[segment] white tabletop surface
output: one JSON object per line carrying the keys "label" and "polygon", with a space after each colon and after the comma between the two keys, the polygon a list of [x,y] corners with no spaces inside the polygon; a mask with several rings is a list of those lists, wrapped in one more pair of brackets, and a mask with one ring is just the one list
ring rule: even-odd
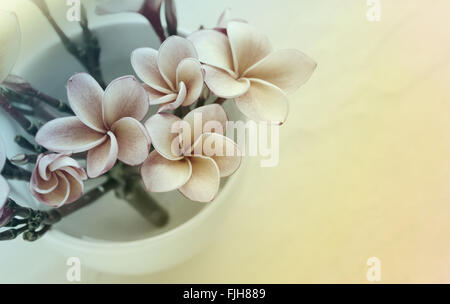
{"label": "white tabletop surface", "polygon": [[[381,22],[367,22],[366,15],[368,9],[364,0],[220,0],[177,0],[180,26],[193,31],[200,23],[213,26],[222,10],[229,6],[234,16],[244,18],[268,34],[276,48],[297,48],[313,57],[320,65],[308,84],[291,96],[290,117],[281,130],[280,164],[273,168],[260,168],[255,160],[250,164],[246,177],[234,193],[233,212],[212,244],[194,258],[172,269],[156,274],[131,277],[100,273],[83,267],[82,283],[250,283],[366,282],[367,259],[375,255],[383,262],[383,282],[440,282],[449,280],[448,272],[450,245],[449,205],[450,155],[450,74],[449,70],[450,36],[448,17],[449,1],[401,0],[382,0]],[[30,244],[18,241],[0,244],[0,282],[66,283],[66,260],[44,242]],[[45,21],[27,1],[1,0],[0,7],[17,10],[23,24],[24,38],[23,58],[32,53],[34,43],[52,34]],[[51,1],[55,10],[64,8],[62,4]],[[70,32],[74,25],[63,24]],[[42,36],[30,33],[39,29]]]}

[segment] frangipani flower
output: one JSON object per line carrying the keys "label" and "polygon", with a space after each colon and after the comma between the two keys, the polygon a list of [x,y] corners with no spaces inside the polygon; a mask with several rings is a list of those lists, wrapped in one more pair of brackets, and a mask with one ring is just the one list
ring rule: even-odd
{"label": "frangipani flower", "polygon": [[34,197],[43,203],[53,207],[59,207],[65,204],[69,204],[77,200],[82,196],[84,189],[83,181],[87,179],[85,171],[76,160],[72,159],[70,155],[60,154],[47,154],[49,155],[40,154],[37,160],[36,166],[32,173],[30,184],[30,190]]}
{"label": "frangipani flower", "polygon": [[80,73],[73,76],[68,82],[67,92],[70,105],[76,116],[60,118],[50,121],[41,128],[36,136],[36,142],[51,151],[68,154],[89,151],[87,157],[87,175],[92,178],[100,176],[110,170],[118,159],[127,164],[133,166],[141,164],[147,157],[149,152],[151,141],[144,127],[140,122],[146,115],[149,107],[147,93],[140,83],[132,76],[125,76],[112,81],[104,92],[100,86],[93,77],[85,73]]}
{"label": "frangipani flower", "polygon": [[201,66],[194,45],[187,39],[177,36],[171,36],[165,41],[161,45],[159,52],[150,48],[142,48],[134,50],[131,56],[131,62],[134,69],[139,78],[145,83],[151,105],[160,105],[159,111],[168,111],[173,110],[181,106],[189,106],[198,100],[203,88],[203,75]]}
{"label": "frangipani flower", "polygon": [[13,67],[17,60],[19,54],[21,37],[20,29],[17,17],[15,13],[6,11],[0,10],[0,84],[4,81],[11,71]]}
{"label": "frangipani flower", "polygon": [[[223,108],[215,103],[195,109],[186,115],[183,120],[171,114],[163,113],[152,116],[145,124],[152,138],[155,151],[151,152],[141,169],[141,174],[147,190],[151,192],[166,192],[178,189],[183,195],[194,201],[209,202],[214,199],[218,191],[220,183],[220,178],[232,175],[239,168],[241,161],[241,154],[236,144],[231,140],[223,135],[227,121],[227,117]],[[173,133],[174,127],[182,122],[190,126],[191,133],[187,136],[192,146],[179,141],[181,134]],[[220,126],[214,130],[205,130],[206,125],[210,122],[216,122]],[[203,132],[194,131],[200,113],[202,121],[201,125]],[[174,143],[178,143],[181,148],[177,154],[174,150]],[[186,134],[182,134],[182,138],[186,140]]]}
{"label": "frangipani flower", "polygon": [[209,89],[218,97],[234,99],[239,109],[247,116],[256,120],[283,123],[288,115],[288,99],[286,94],[296,90],[309,79],[316,66],[315,62],[300,51],[291,49],[274,51],[267,37],[259,32],[252,26],[246,23],[233,21],[227,24],[227,35],[215,30],[201,30],[188,37],[195,45],[201,62],[204,63],[205,77],[205,82]]}
{"label": "frangipani flower", "polygon": [[[6,203],[10,190],[9,186],[5,178],[0,175],[0,219],[1,219],[3,211],[2,212],[5,203]],[[6,154],[4,145],[2,140],[0,138],[0,173],[1,173],[5,165],[6,161]]]}

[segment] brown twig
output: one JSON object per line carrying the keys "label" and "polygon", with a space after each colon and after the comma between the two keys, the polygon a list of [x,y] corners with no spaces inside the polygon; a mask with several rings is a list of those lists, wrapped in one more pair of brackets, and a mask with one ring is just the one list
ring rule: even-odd
{"label": "brown twig", "polygon": [[0,106],[28,133],[31,135],[35,136],[38,130],[37,126],[33,123],[27,118],[26,119],[25,115],[11,105],[5,97],[1,94],[0,95]]}

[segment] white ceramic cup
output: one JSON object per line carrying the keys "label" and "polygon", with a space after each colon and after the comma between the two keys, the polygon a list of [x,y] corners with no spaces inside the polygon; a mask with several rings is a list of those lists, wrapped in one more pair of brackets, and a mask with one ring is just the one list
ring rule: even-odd
{"label": "white ceramic cup", "polygon": [[[176,191],[164,194],[151,195],[170,215],[169,224],[162,229],[156,229],[125,202],[118,199],[111,193],[89,206],[66,218],[42,238],[66,257],[78,257],[84,265],[103,272],[122,274],[141,274],[161,271],[188,259],[201,250],[211,239],[220,226],[227,210],[227,194],[237,185],[236,181],[243,169],[242,167],[237,173],[227,180],[222,179],[222,187],[217,197],[212,203],[204,204],[189,201]],[[95,27],[102,49],[101,61],[105,78],[108,83],[115,78],[126,75],[134,74],[130,62],[130,53],[138,47],[150,47],[158,49],[160,43],[147,22],[137,21],[133,22],[129,21]],[[63,47],[60,43],[50,44],[37,53],[29,63],[20,64],[24,67],[16,72],[27,79],[35,87],[53,96],[66,100],[66,82],[74,73],[85,71],[80,65]],[[10,157],[21,150],[11,142],[20,129],[8,119],[0,117],[0,125],[3,139],[8,146],[8,157]],[[28,184],[21,182],[12,190],[19,200],[26,200],[34,206],[36,202],[24,193],[28,192]],[[231,117],[237,113],[233,105],[226,105],[227,111],[231,111]],[[0,112],[0,116],[6,115]]]}

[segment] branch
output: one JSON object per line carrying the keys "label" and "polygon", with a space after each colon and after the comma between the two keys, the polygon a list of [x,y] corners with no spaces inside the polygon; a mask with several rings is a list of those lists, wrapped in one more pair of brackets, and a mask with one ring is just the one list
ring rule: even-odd
{"label": "branch", "polygon": [[13,164],[8,160],[6,160],[5,166],[1,172],[1,174],[4,178],[13,180],[30,181],[31,177],[31,172],[16,166]]}
{"label": "branch", "polygon": [[35,136],[38,130],[37,126],[31,122],[28,118],[25,117],[25,115],[12,106],[2,94],[0,92],[0,105],[18,124],[28,133],[33,136]]}

